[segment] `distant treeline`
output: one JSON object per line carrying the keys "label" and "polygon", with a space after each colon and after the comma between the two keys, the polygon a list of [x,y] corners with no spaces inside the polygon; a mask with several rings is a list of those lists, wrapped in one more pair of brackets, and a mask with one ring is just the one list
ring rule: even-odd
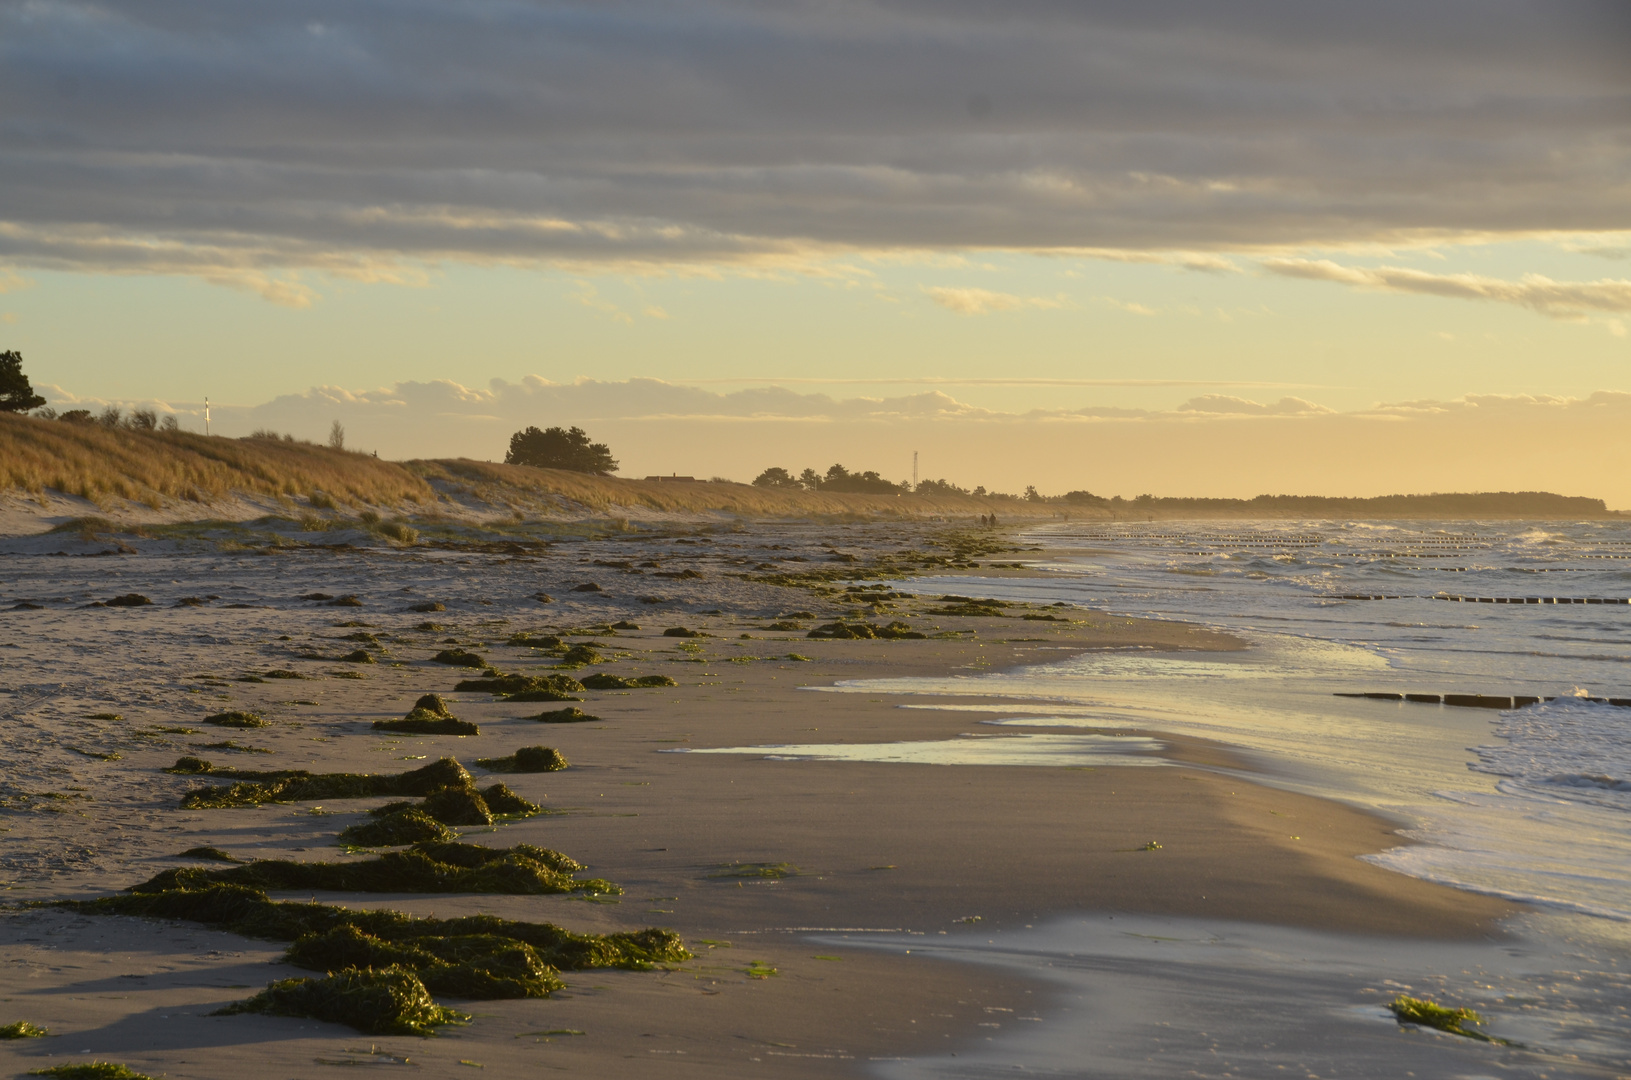
{"label": "distant treeline", "polygon": [[1389,518],[1530,518],[1563,519],[1611,516],[1602,499],[1565,496],[1547,492],[1443,493],[1356,498],[1280,495],[1260,495],[1252,499],[1164,498],[1143,494],[1132,500],[1099,497],[1085,491],[1073,491],[1061,497],[1046,498],[1048,502],[1132,512],[1154,512],[1165,518],[1186,515],[1247,517],[1267,514],[1306,517]]}

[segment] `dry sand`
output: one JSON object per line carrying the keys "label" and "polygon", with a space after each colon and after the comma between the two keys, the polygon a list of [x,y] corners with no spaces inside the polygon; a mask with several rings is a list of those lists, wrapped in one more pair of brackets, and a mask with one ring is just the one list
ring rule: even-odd
{"label": "dry sand", "polygon": [[[335,664],[284,660],[313,679],[205,685],[217,699],[289,720],[272,728],[195,737],[152,735],[117,761],[92,760],[86,800],[19,801],[5,817],[12,898],[31,900],[106,894],[175,864],[174,853],[206,843],[245,857],[343,858],[331,838],[375,801],[191,812],[173,809],[192,782],[157,771],[185,751],[241,767],[301,767],[324,771],[395,771],[447,753],[468,762],[542,742],[560,749],[574,766],[563,773],[504,777],[514,789],[555,812],[466,837],[503,846],[526,841],[567,852],[626,890],[614,903],[555,896],[319,896],[326,901],[447,916],[485,912],[594,932],[662,925],[679,931],[698,957],[669,971],[566,973],[569,989],[547,1000],[474,1002],[475,1022],[431,1040],[369,1037],[309,1020],[205,1015],[276,978],[307,974],[277,962],[281,947],[195,926],[30,909],[0,917],[0,1023],[20,1018],[52,1028],[55,1038],[0,1044],[0,1060],[11,1072],[100,1056],[167,1077],[312,1076],[349,1064],[410,1062],[420,1076],[465,1075],[476,1064],[505,1076],[544,1068],[617,1076],[852,1075],[868,1061],[964,1046],[1046,1008],[1046,987],[1022,978],[908,955],[810,943],[809,930],[970,936],[1077,910],[1188,914],[1371,934],[1456,938],[1488,936],[1510,906],[1392,874],[1353,857],[1400,844],[1391,823],[1352,809],[1245,781],[1226,747],[1161,735],[1167,767],[948,766],[779,760],[660,752],[685,748],[952,739],[975,730],[966,715],[899,708],[900,699],[802,690],[848,679],[993,670],[1097,648],[1233,649],[1234,639],[1185,625],[1097,617],[1073,624],[973,618],[940,621],[978,634],[974,640],[820,641],[764,630],[763,606],[756,615],[660,616],[603,642],[629,654],[604,670],[674,675],[678,688],[586,694],[601,723],[544,726],[520,718],[543,707],[494,704],[488,695],[451,695],[458,715],[482,724],[479,738],[382,736],[366,726],[429,691],[448,692],[460,673],[425,661],[438,643],[402,633],[391,651],[402,666],[373,665],[366,679],[334,679]],[[235,631],[226,611],[190,610],[197,656],[217,656],[216,674],[268,666],[266,637]],[[711,631],[696,659],[657,631],[677,621]],[[724,877],[735,863],[788,864],[782,879]],[[189,750],[227,734],[272,756]],[[15,682],[18,658],[0,649],[16,721],[28,690]],[[484,651],[504,669],[527,667],[526,651],[490,645]],[[91,673],[120,659],[92,653],[76,663]]]}

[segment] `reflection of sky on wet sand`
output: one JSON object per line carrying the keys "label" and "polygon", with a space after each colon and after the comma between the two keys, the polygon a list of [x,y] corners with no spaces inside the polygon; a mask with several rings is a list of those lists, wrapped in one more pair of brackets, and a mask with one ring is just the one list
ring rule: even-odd
{"label": "reflection of sky on wet sand", "polygon": [[[1557,1078],[1621,1075],[1603,1065],[1624,1062],[1623,1023],[1597,983],[1582,984],[1563,968],[1571,962],[1540,941],[1509,939],[1502,950],[1472,944],[1360,937],[1250,924],[1127,914],[1066,915],[1019,930],[950,929],[948,934],[822,936],[818,944],[900,951],[1022,973],[1051,985],[1018,1011],[990,1010],[974,1044],[949,1053],[877,1064],[875,1074],[888,1080],[963,1080],[1020,1074],[1127,1080],[1181,1076],[1333,1076],[1379,1080],[1408,1076]],[[1401,1027],[1384,1006],[1400,993],[1472,1007],[1487,1017],[1487,1033],[1527,1044],[1541,1053]],[[1564,1006],[1539,1012],[1525,1004],[1540,997]]]}
{"label": "reflection of sky on wet sand", "polygon": [[1156,766],[1170,764],[1156,755],[1166,745],[1152,738],[1096,735],[1024,734],[1020,735],[966,735],[949,740],[846,744],[807,744],[712,748],[680,748],[664,751],[670,753],[723,754],[755,754],[774,760],[813,760],[944,765],[987,765],[1075,767],[1099,765]]}

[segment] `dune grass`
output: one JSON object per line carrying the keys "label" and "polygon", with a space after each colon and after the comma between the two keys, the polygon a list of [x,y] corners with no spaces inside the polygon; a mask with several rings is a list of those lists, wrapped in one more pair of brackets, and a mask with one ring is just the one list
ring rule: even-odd
{"label": "dune grass", "polygon": [[422,478],[397,463],[308,443],[266,439],[230,439],[183,432],[139,431],[51,421],[0,412],[0,488],[16,488],[37,495],[51,489],[102,504],[115,497],[160,507],[169,499],[203,504],[241,492],[269,496],[317,496],[318,502],[395,506],[405,503],[433,504],[436,495]]}

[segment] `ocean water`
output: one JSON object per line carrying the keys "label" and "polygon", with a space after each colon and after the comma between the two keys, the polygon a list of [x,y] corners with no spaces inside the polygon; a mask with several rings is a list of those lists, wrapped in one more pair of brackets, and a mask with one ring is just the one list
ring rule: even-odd
{"label": "ocean water", "polygon": [[[1106,726],[1199,735],[1233,745],[1265,781],[1386,813],[1417,843],[1371,857],[1389,869],[1463,889],[1525,901],[1537,910],[1516,925],[1528,954],[1544,957],[1602,1008],[1589,1016],[1546,996],[1513,989],[1506,1012],[1550,1031],[1553,1043],[1591,1029],[1588,1070],[1631,1066],[1631,988],[1622,972],[1631,950],[1631,710],[1588,698],[1631,697],[1631,604],[1524,602],[1631,598],[1631,525],[1597,522],[1514,527],[1408,523],[1179,523],[1045,526],[1024,535],[1035,578],[922,578],[893,588],[1090,608],[1117,614],[1187,620],[1240,635],[1252,648],[1233,654],[1112,650],[1067,656],[1039,645],[1035,663],[1016,670],[947,678],[878,680],[842,685],[833,690],[906,695],[903,706],[957,710],[988,730],[1092,730]],[[1505,710],[1338,697],[1363,692],[1553,696],[1553,701]]]}

